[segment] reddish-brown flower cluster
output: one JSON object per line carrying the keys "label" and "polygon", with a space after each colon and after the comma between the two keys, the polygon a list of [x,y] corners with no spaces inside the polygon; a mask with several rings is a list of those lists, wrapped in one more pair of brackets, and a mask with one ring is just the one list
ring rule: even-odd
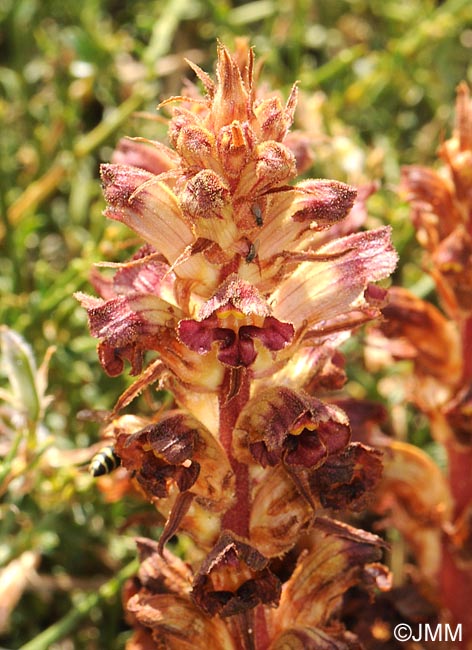
{"label": "reddish-brown flower cluster", "polygon": [[[311,179],[292,183],[309,158],[304,137],[289,132],[298,94],[295,86],[285,106],[277,95],[260,95],[255,84],[253,51],[241,45],[235,57],[219,45],[216,83],[198,67],[191,65],[206,92],[202,97],[194,87],[184,96],[170,99],[169,147],[156,142],[136,140],[120,143],[114,163],[101,167],[108,217],[125,223],[146,242],[130,262],[119,265],[112,280],[94,279],[101,298],[78,295],[87,310],[92,334],[99,339],[99,357],[107,373],[117,375],[129,361],[132,375],[142,375],[119,403],[123,405],[152,380],[173,393],[176,408],[157,419],[121,431],[117,420],[116,451],[136,485],[168,520],[159,543],[140,540],[142,568],[125,605],[136,631],[128,649],[147,648],[357,648],[354,638],[333,618],[345,590],[352,584],[384,582],[385,574],[377,564],[381,551],[380,539],[320,516],[327,509],[360,509],[380,476],[381,462],[377,452],[361,443],[351,443],[349,420],[343,410],[314,396],[316,389],[338,389],[345,379],[338,347],[356,327],[380,314],[386,292],[370,284],[389,275],[397,264],[388,228],[356,233],[338,226],[354,205],[356,189],[336,181]],[[201,553],[191,569],[163,548],[175,532],[190,536]],[[143,369],[144,354],[155,351],[158,357]],[[292,558],[282,570],[280,557]]]}
{"label": "reddish-brown flower cluster", "polygon": [[452,137],[442,144],[439,151],[442,166],[437,170],[416,166],[404,168],[402,178],[402,189],[411,205],[411,213],[418,240],[424,249],[427,268],[435,282],[442,310],[402,288],[392,288],[389,292],[389,303],[383,310],[385,321],[370,335],[371,357],[380,360],[409,359],[412,363],[413,373],[404,379],[406,397],[427,416],[433,436],[445,446],[448,458],[448,478],[444,476],[426,454],[404,443],[391,443],[386,458],[384,481],[379,507],[389,511],[397,529],[401,531],[415,552],[421,575],[438,602],[442,617],[461,627],[464,647],[472,649],[472,621],[469,610],[472,593],[472,345],[472,104],[468,87],[463,82],[458,89],[456,108],[456,127]]}

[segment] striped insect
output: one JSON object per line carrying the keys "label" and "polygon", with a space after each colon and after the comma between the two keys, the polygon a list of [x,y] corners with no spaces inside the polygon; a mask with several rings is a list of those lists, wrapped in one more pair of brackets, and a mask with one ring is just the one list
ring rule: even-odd
{"label": "striped insect", "polygon": [[120,466],[121,462],[120,458],[116,453],[112,445],[107,445],[94,455],[89,464],[89,472],[94,477],[102,476],[110,473]]}

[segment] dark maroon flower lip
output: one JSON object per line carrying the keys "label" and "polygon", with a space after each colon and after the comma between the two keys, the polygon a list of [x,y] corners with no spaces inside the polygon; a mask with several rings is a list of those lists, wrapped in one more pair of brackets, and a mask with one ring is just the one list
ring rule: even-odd
{"label": "dark maroon flower lip", "polygon": [[215,295],[202,306],[199,315],[200,320],[186,319],[180,321],[178,331],[180,339],[188,348],[201,354],[209,352],[216,343],[218,360],[226,365],[234,367],[249,367],[257,358],[257,350],[254,343],[256,339],[267,349],[274,352],[281,350],[293,339],[295,330],[292,324],[281,321],[270,315],[270,310],[265,300],[260,296],[255,287],[235,276],[232,276],[219,288]]}
{"label": "dark maroon flower lip", "polygon": [[[201,354],[209,352],[215,342],[218,349],[217,359],[226,365],[234,367],[248,367],[254,362],[257,356],[257,351],[254,343],[255,339],[259,340],[266,348],[272,351],[279,351],[292,340],[295,331],[291,324],[282,322],[273,317],[264,318],[261,325],[235,325],[234,329],[220,326],[228,315],[232,316],[236,324],[243,315],[229,305],[222,319],[218,313],[202,321],[184,320],[179,323],[179,336],[182,342],[191,349]],[[253,319],[260,322],[260,317]]]}

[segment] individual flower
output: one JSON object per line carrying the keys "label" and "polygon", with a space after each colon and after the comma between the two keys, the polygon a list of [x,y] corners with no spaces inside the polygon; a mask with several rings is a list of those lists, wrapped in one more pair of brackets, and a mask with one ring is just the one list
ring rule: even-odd
{"label": "individual flower", "polygon": [[134,433],[117,433],[115,450],[121,460],[122,465],[129,471],[145,494],[153,501],[160,500],[168,500],[171,506],[166,525],[161,537],[160,549],[182,524],[182,520],[195,500],[196,505],[210,512],[223,512],[232,504],[234,488],[234,476],[230,465],[222,447],[212,434],[200,423],[186,413],[171,411],[164,415],[159,422],[150,424]]}
{"label": "individual flower", "polygon": [[134,628],[134,633],[127,645],[128,650],[137,650],[143,648],[153,650],[157,643],[165,643],[165,647],[174,650],[199,647],[217,647],[237,649],[223,620],[218,617],[211,618],[204,616],[190,599],[193,577],[191,569],[187,564],[167,550],[162,555],[157,543],[145,538],[138,538],[137,543],[141,564],[137,577],[125,587],[124,597],[127,618]]}
{"label": "individual flower", "polygon": [[381,471],[381,461],[378,452],[359,443],[350,443],[351,432],[346,414],[337,406],[325,403],[303,392],[279,387],[258,394],[248,402],[237,420],[233,441],[235,457],[240,461],[256,463],[265,468],[264,473],[253,471],[254,493],[249,532],[249,537],[257,549],[269,557],[275,556],[292,548],[300,534],[323,508],[356,510],[365,505],[365,497],[377,484]]}
{"label": "individual flower", "polygon": [[200,353],[209,352],[216,342],[218,360],[227,366],[240,367],[249,367],[255,360],[257,355],[255,340],[259,341],[267,350],[276,351],[283,349],[293,338],[295,328],[289,323],[283,323],[273,317],[267,303],[250,284],[241,280],[236,276],[230,276],[213,298],[206,302],[200,311],[198,321],[190,319],[181,320],[179,324],[179,338],[192,350]]}
{"label": "individual flower", "polygon": [[280,582],[274,574],[268,569],[268,559],[251,546],[230,533],[225,531],[206,558],[194,580],[192,594],[194,600],[205,613],[212,615],[229,616],[241,613],[260,604],[277,605],[280,597]]}
{"label": "individual flower", "polygon": [[332,454],[338,452],[346,446],[350,439],[350,427],[346,416],[337,406],[326,404],[309,395],[280,387],[258,394],[253,401],[249,401],[245,410],[241,413],[236,426],[234,441],[236,457],[241,460],[249,455],[263,467],[276,465],[282,463],[286,469],[298,467],[316,469]]}
{"label": "individual flower", "polygon": [[[332,615],[340,606],[344,595],[349,586],[356,584],[370,590],[379,589],[385,590],[389,588],[390,579],[387,570],[377,563],[381,556],[382,541],[376,536],[327,519],[319,519],[314,528],[310,546],[300,558],[294,571],[289,580],[283,585],[279,608],[270,613],[270,622],[275,638],[270,648],[274,649],[306,647],[314,649],[320,647],[339,649],[345,648],[350,636],[340,624],[333,624]],[[355,638],[350,640],[355,644]]]}

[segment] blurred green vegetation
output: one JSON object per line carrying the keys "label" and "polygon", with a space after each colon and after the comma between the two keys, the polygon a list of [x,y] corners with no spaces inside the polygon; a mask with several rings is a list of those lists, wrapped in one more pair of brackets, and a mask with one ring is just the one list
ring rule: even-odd
{"label": "blurred green vegetation", "polygon": [[[237,36],[247,37],[265,61],[263,79],[287,95],[292,82],[299,79],[301,115],[313,130],[315,158],[312,174],[358,183],[379,180],[382,189],[369,201],[371,225],[391,222],[402,260],[394,280],[427,295],[432,285],[422,279],[421,261],[404,205],[395,192],[401,166],[412,162],[430,164],[440,139],[451,127],[456,86],[462,79],[472,82],[472,5],[469,0],[411,0],[407,4],[396,0],[303,0],[236,2],[217,0],[127,1],[93,0],[71,3],[55,0],[0,0],[0,322],[19,333],[28,344],[15,348],[31,371],[53,345],[47,391],[30,377],[30,389],[42,404],[30,413],[24,394],[0,405],[0,455],[4,457],[0,511],[0,563],[3,567],[33,551],[35,567],[8,624],[0,621],[0,645],[10,648],[65,650],[123,649],[126,636],[114,574],[134,557],[133,536],[148,529],[130,525],[122,535],[118,531],[147,506],[124,499],[108,505],[78,462],[42,463],[50,447],[65,453],[97,441],[97,423],[79,421],[75,414],[84,409],[109,409],[129,381],[126,377],[109,380],[97,362],[95,342],[88,333],[85,313],[71,296],[75,290],[89,290],[88,278],[94,261],[117,261],[128,255],[130,234],[124,227],[105,222],[98,173],[99,163],[108,160],[120,136],[138,134],[158,139],[165,137],[164,124],[135,116],[139,110],[154,114],[157,102],[179,92],[183,78],[192,75],[183,60],[185,56],[212,72],[218,38],[231,48]],[[367,397],[377,396],[376,381],[359,370],[350,379]],[[3,368],[2,386],[11,397],[12,375]],[[413,429],[421,431],[419,443],[427,444],[424,424],[411,420]],[[14,453],[26,438],[28,446],[19,466]],[[97,592],[97,585],[111,577],[109,591]],[[50,638],[36,636],[59,621]],[[0,580],[2,601],[9,588]]]}

